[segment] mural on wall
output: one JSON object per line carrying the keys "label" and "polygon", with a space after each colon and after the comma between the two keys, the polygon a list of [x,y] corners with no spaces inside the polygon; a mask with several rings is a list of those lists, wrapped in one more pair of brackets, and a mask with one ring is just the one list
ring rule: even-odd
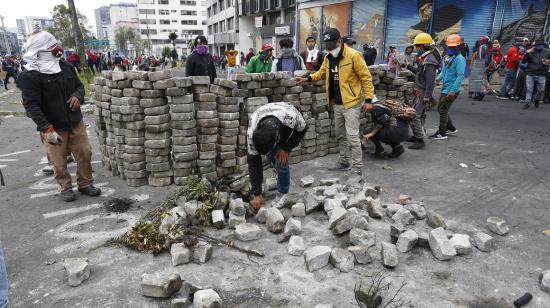
{"label": "mural on wall", "polygon": [[349,24],[351,16],[350,15],[351,2],[343,2],[345,3],[340,3],[328,5],[323,7],[323,29],[331,28],[335,28],[339,30],[341,36],[349,35]]}
{"label": "mural on wall", "polygon": [[317,39],[318,48],[320,48],[321,21],[322,11],[322,7],[312,7],[314,8],[301,9],[299,17],[299,40],[300,40],[299,44],[295,44],[302,49],[306,48],[305,42],[308,37],[313,37]]}
{"label": "mural on wall", "polygon": [[[380,51],[383,49],[384,27],[385,0],[358,0],[353,2],[352,15],[352,36],[356,39],[357,43],[355,47],[362,52],[362,45],[364,44],[374,45],[377,50]],[[378,58],[382,59],[382,53],[378,52]]]}
{"label": "mural on wall", "polygon": [[550,22],[549,18],[550,5],[547,0],[505,0],[504,9],[501,22],[497,20],[500,24],[500,30],[495,33],[494,37],[500,41],[503,46],[508,47],[513,43],[520,40],[525,37],[532,41],[537,38],[543,37],[546,41],[550,41],[550,32],[547,30]]}
{"label": "mural on wall", "polygon": [[432,0],[415,0],[409,1],[389,0],[387,4],[386,15],[385,43],[386,49],[391,44],[396,44],[399,50],[403,51],[404,47],[407,43],[411,43],[416,35],[423,32],[427,32],[429,29],[432,12]]}

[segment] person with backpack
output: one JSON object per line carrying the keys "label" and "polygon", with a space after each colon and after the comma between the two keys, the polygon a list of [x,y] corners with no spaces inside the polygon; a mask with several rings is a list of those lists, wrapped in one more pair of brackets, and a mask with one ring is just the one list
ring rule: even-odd
{"label": "person with backpack", "polygon": [[[405,151],[401,143],[407,140],[409,132],[409,121],[413,119],[416,114],[414,108],[407,106],[402,106],[400,102],[396,101],[387,100],[383,102],[367,103],[364,104],[364,112],[370,113],[373,123],[373,127],[370,132],[363,136],[365,140],[369,140],[373,142],[376,148],[371,157],[376,158],[383,159],[387,157],[392,158],[396,158],[403,154]],[[385,153],[382,143],[389,145],[393,149],[389,155]]]}
{"label": "person with backpack", "polygon": [[443,66],[437,79],[442,82],[442,86],[441,93],[438,105],[438,111],[440,116],[439,129],[429,138],[431,139],[438,140],[447,139],[447,133],[454,134],[458,132],[451,119],[449,112],[452,104],[460,93],[462,83],[465,77],[466,64],[466,60],[460,52],[459,47],[461,39],[458,35],[449,35],[446,40],[446,57],[445,55]]}
{"label": "person with backpack", "polygon": [[279,56],[274,59],[272,63],[272,72],[281,71],[287,71],[294,72],[298,70],[306,70],[306,66],[302,58],[293,47],[293,41],[289,37],[284,39],[280,40],[279,44],[280,48],[279,52]]}
{"label": "person with backpack", "polygon": [[[413,44],[415,47],[418,58],[417,67],[409,67],[409,69],[415,73],[415,83],[413,92],[414,98],[410,104],[416,111],[416,115],[415,119],[411,121],[410,125],[413,133],[413,136],[407,140],[414,143],[408,147],[414,150],[425,148],[424,136],[425,138],[425,130],[424,126],[426,119],[426,111],[431,105],[433,101],[433,91],[435,87],[435,81],[437,74],[437,70],[440,65],[441,59],[435,48],[432,44],[433,40],[429,34],[425,33],[420,33],[414,39]],[[451,37],[456,40],[456,36]]]}
{"label": "person with backpack", "polygon": [[261,50],[257,55],[252,57],[248,63],[245,69],[245,73],[259,73],[268,72],[272,71],[272,61],[273,56],[272,55],[273,49],[272,45],[268,43],[263,43]]}

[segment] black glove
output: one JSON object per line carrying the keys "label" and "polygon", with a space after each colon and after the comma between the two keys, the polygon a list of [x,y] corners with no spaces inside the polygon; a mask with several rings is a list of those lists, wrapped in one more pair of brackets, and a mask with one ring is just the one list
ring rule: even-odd
{"label": "black glove", "polygon": [[368,98],[366,98],[365,101],[365,103],[372,104],[372,99]]}

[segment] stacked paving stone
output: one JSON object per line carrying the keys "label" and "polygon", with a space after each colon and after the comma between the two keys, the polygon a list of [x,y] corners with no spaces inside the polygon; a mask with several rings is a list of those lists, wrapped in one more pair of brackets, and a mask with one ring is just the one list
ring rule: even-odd
{"label": "stacked paving stone", "polygon": [[170,126],[172,130],[172,153],[174,182],[178,185],[183,185],[187,177],[196,174],[196,160],[198,156],[196,134],[195,105],[194,107],[193,94],[188,93],[190,87],[192,83],[191,79],[186,77],[173,77],[175,87],[167,88],[166,93],[170,106],[170,113],[171,119]]}
{"label": "stacked paving stone", "polygon": [[144,89],[141,90],[141,94],[140,105],[144,108],[145,116],[145,138],[146,170],[150,172],[148,179],[148,185],[157,187],[171,185],[173,180],[173,175],[171,155],[172,133],[170,121],[170,110],[165,93],[166,89],[175,87],[175,82],[171,77],[171,70],[164,70],[162,71],[148,73],[149,82],[143,84]]}

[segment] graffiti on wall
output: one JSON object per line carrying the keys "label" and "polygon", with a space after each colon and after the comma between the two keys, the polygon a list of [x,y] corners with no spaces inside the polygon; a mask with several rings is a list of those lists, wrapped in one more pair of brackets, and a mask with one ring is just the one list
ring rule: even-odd
{"label": "graffiti on wall", "polygon": [[[383,49],[384,27],[385,0],[374,0],[370,1],[364,0],[357,0],[359,1],[354,1],[352,11],[352,36],[356,39],[357,43],[356,48],[361,51],[363,44],[373,45],[379,52]],[[383,54],[379,53],[377,57],[381,58]]]}
{"label": "graffiti on wall", "polygon": [[546,41],[550,40],[550,32],[547,31],[550,21],[550,5],[547,0],[506,0],[504,6],[504,11],[502,15],[502,20],[497,21],[500,25],[500,29],[496,32],[494,37],[500,41],[502,45],[509,46],[515,42],[520,40],[525,37],[532,41],[534,39],[543,37]]}
{"label": "graffiti on wall", "polygon": [[[304,42],[309,37],[314,37],[319,44],[320,40],[319,40],[321,32],[321,15],[322,17],[321,7],[312,7],[314,8],[301,9],[299,17],[299,32],[300,40]],[[305,48],[305,44],[296,44],[301,45]]]}
{"label": "graffiti on wall", "polygon": [[323,7],[323,29],[331,28],[335,28],[339,30],[341,36],[349,35],[349,24],[351,16],[350,15],[351,2],[343,2],[345,3],[340,3],[328,5]]}

